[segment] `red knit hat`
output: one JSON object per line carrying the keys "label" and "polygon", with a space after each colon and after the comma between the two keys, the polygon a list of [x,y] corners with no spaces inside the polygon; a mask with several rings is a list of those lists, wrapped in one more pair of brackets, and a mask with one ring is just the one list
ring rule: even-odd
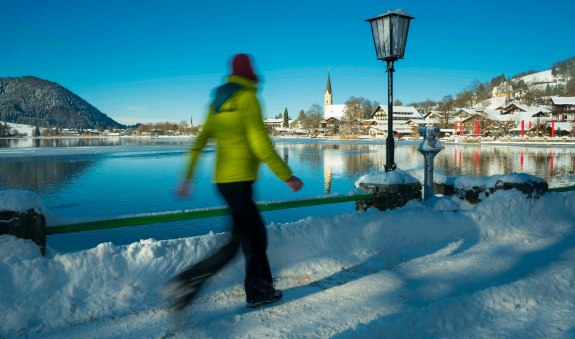
{"label": "red knit hat", "polygon": [[244,77],[255,81],[259,80],[257,75],[254,73],[249,56],[245,54],[238,54],[233,57],[232,62],[232,75]]}

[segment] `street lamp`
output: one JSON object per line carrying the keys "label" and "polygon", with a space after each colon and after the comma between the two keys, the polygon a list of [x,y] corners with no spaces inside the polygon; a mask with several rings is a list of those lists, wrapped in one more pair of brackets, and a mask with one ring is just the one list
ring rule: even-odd
{"label": "street lamp", "polygon": [[371,19],[365,20],[370,23],[377,57],[378,60],[383,60],[387,62],[388,81],[388,134],[386,140],[386,161],[385,170],[386,172],[394,170],[396,166],[394,162],[393,116],[393,82],[394,62],[399,59],[403,59],[410,20],[415,19],[400,9],[393,11],[389,10],[385,13]]}

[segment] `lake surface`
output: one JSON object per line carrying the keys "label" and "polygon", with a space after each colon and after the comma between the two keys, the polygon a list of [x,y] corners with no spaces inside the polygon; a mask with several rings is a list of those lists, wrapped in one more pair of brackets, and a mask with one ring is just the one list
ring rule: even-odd
{"label": "lake surface", "polygon": [[[0,143],[0,190],[23,189],[37,192],[49,212],[50,223],[55,225],[88,220],[105,219],[134,214],[225,206],[211,181],[215,154],[214,146],[208,146],[201,156],[192,196],[185,200],[175,198],[173,191],[180,179],[186,164],[190,139],[69,138],[65,139],[25,139]],[[297,199],[335,194],[347,194],[354,190],[354,183],[362,175],[372,171],[383,171],[385,164],[385,141],[349,141],[306,139],[275,139],[275,145],[278,153],[305,183],[304,189],[294,194],[263,165],[260,171],[260,179],[256,184],[256,201],[271,201]],[[550,187],[575,185],[575,147],[555,145],[551,146],[497,145],[484,143],[480,145],[447,144],[435,159],[436,175],[457,176],[463,175],[486,176],[519,172],[532,174],[547,180]],[[191,236],[227,230],[230,225],[227,217],[206,219],[50,236],[47,246],[63,252],[89,248],[107,240],[119,245],[149,238],[164,239]],[[355,211],[353,202],[263,213],[266,222],[284,223],[308,217],[331,215]],[[413,175],[423,180],[423,158],[417,150],[418,142],[397,141],[394,160],[400,169],[413,171]]]}

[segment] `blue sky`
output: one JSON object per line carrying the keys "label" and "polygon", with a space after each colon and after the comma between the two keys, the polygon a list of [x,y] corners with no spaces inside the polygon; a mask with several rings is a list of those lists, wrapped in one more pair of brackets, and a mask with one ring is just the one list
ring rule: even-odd
{"label": "blue sky", "polygon": [[0,77],[32,75],[61,84],[116,120],[123,123],[189,120],[191,114],[195,123],[202,120],[213,88],[221,83],[229,72],[229,58],[240,51],[254,56],[256,72],[263,78],[260,95],[266,117],[272,117],[287,109],[294,118],[301,109],[306,110],[314,103],[322,104],[328,69],[331,74],[334,103],[344,103],[351,95],[387,103],[387,77],[384,63],[376,60],[369,26],[364,20],[393,9],[401,8],[413,16],[404,59],[397,62],[394,77],[394,98],[406,103],[428,99],[440,100],[446,95],[454,95],[470,86],[473,80],[484,82],[502,73],[509,76],[528,70],[546,70],[555,62],[575,56],[575,4],[572,0],[396,1],[302,1],[250,0],[242,1],[158,1],[0,0]]}

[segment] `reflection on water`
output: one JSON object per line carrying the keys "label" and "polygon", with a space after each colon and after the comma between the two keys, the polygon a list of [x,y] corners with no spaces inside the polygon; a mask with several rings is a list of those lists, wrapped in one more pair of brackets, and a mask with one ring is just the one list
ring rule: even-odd
{"label": "reflection on water", "polygon": [[553,186],[561,185],[561,181],[568,184],[569,178],[565,178],[573,175],[575,171],[575,148],[569,147],[552,147],[494,146],[469,147],[461,146],[449,146],[436,157],[436,165],[445,175],[454,176],[462,175],[485,176],[513,173],[528,173],[545,179]]}
{"label": "reflection on water", "polygon": [[[210,146],[202,153],[196,175],[193,196],[187,200],[176,199],[172,191],[181,177],[186,164],[186,153],[190,140],[134,140],[114,139],[129,143],[107,148],[101,153],[67,155],[62,143],[45,146],[47,150],[63,146],[49,156],[28,155],[25,151],[7,156],[0,156],[0,189],[25,189],[37,192],[52,215],[53,225],[85,220],[106,219],[124,215],[220,206],[224,204],[211,182],[215,155],[214,147]],[[347,194],[354,189],[354,182],[362,175],[371,171],[384,171],[386,155],[385,142],[310,140],[291,140],[281,139],[274,142],[279,154],[305,183],[304,190],[294,194],[263,165],[260,171],[260,178],[256,184],[256,200],[265,201],[296,199],[333,194]],[[487,176],[521,172],[532,174],[547,180],[550,187],[575,185],[575,147],[557,147],[495,146],[483,145],[447,145],[435,158],[436,173],[448,176]],[[144,238],[162,239],[196,235],[225,229],[228,218],[214,218],[159,225],[150,225],[142,227],[54,236],[50,246],[65,251],[93,246],[101,241],[113,241],[119,244],[132,242]],[[264,214],[266,222],[288,222],[312,216],[331,215],[355,210],[352,203],[268,212]],[[395,150],[395,160],[399,168],[409,170],[423,180],[423,158],[417,149],[418,142],[397,142]],[[103,141],[93,138],[86,146],[110,145],[109,141]],[[111,149],[124,149],[120,153]],[[140,147],[151,144],[155,147]]]}
{"label": "reflection on water", "polygon": [[[528,173],[542,178],[548,181],[551,186],[561,186],[573,184],[573,175],[575,171],[575,147],[561,146],[545,147],[488,145],[445,145],[444,149],[435,157],[435,172],[447,176],[488,176],[515,173]],[[332,144],[315,143],[291,144],[279,144],[285,155],[288,149],[295,153],[298,159],[309,166],[317,173],[323,172],[326,193],[330,193],[332,178],[345,176],[358,177],[370,171],[383,171],[385,167],[385,144],[368,144],[364,143]],[[417,149],[417,143],[403,143],[395,146],[395,161],[399,168],[406,170],[423,168],[423,157]]]}
{"label": "reflection on water", "polygon": [[189,138],[141,138],[119,137],[84,137],[80,138],[76,137],[57,137],[53,138],[0,138],[0,148],[29,148],[52,147],[87,147],[108,146],[131,145],[174,145],[189,142]]}
{"label": "reflection on water", "polygon": [[79,176],[94,164],[94,160],[86,159],[78,159],[72,160],[64,158],[49,157],[31,158],[16,158],[10,161],[4,160],[0,160],[0,189],[23,189],[36,192],[40,192],[53,190],[57,190],[64,184],[73,182],[75,178]]}

